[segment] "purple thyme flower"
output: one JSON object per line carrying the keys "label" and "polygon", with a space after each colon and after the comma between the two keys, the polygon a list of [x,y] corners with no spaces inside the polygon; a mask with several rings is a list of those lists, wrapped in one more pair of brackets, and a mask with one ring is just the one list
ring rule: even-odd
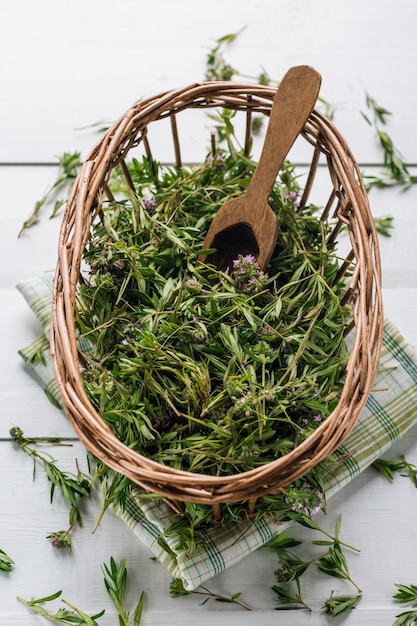
{"label": "purple thyme flower", "polygon": [[237,281],[240,288],[249,293],[253,293],[264,288],[266,281],[266,275],[259,267],[254,256],[251,253],[246,255],[238,255],[238,258],[233,260],[232,266],[233,268],[233,275]]}
{"label": "purple thyme flower", "polygon": [[151,212],[156,206],[156,202],[155,198],[149,198],[144,201],[145,210],[146,209]]}

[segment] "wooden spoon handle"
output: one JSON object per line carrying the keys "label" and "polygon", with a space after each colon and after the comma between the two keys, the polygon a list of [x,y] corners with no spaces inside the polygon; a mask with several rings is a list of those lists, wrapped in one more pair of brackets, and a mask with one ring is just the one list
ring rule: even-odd
{"label": "wooden spoon handle", "polygon": [[307,120],[315,105],[321,85],[321,75],[309,66],[295,66],[288,71],[280,83],[273,102],[263,148],[256,168],[246,193],[256,206],[260,208],[266,204],[280,169],[290,149]]}

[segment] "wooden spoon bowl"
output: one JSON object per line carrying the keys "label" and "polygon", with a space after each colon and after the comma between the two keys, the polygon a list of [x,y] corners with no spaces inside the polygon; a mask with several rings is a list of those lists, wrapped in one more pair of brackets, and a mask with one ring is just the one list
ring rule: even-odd
{"label": "wooden spoon bowl", "polygon": [[283,78],[275,95],[261,155],[246,193],[239,197],[229,200],[219,209],[210,226],[204,241],[204,249],[216,248],[214,254],[201,255],[199,261],[214,264],[218,270],[226,270],[232,267],[233,261],[240,254],[245,255],[250,254],[254,256],[260,268],[265,269],[272,256],[278,236],[277,217],[268,204],[268,200],[279,171],[289,151],[307,120],[315,105],[321,85],[321,75],[309,66],[297,66],[290,69]]}

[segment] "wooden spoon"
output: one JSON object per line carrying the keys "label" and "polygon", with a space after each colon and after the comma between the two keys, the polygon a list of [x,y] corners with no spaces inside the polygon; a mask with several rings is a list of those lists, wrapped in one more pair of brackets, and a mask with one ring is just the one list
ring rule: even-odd
{"label": "wooden spoon", "polygon": [[277,217],[268,204],[268,199],[280,169],[289,151],[312,111],[318,95],[321,83],[321,76],[310,66],[297,66],[290,69],[283,78],[276,93],[271,110],[269,122],[261,155],[247,190],[242,196],[229,200],[219,209],[210,226],[204,242],[204,249],[215,248],[216,253],[200,256],[200,261],[212,263],[221,271],[232,267],[233,260],[240,254],[245,255],[250,254],[254,256],[260,268],[265,269],[272,255],[277,241],[278,231]]}

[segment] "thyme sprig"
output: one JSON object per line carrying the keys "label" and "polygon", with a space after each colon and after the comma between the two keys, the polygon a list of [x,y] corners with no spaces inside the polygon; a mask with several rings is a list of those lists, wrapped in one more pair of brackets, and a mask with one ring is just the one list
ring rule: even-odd
{"label": "thyme sprig", "polygon": [[61,597],[62,589],[56,592],[47,596],[27,600],[21,597],[17,597],[18,601],[26,605],[33,612],[47,619],[52,622],[63,624],[77,624],[80,626],[98,626],[97,620],[104,615],[105,611],[103,610],[93,615],[89,615],[64,599],[61,600],[68,608],[63,607],[53,612],[43,606],[43,605],[53,601]]}
{"label": "thyme sprig", "polygon": [[301,511],[290,511],[285,515],[302,526],[321,533],[328,539],[321,540],[315,540],[311,542],[316,545],[332,545],[337,543],[346,548],[355,552],[360,552],[357,548],[349,544],[347,544],[340,539],[340,533],[342,520],[342,516],[338,514],[335,524],[335,530],[333,535],[319,525],[313,517],[305,512]]}
{"label": "thyme sprig", "polygon": [[6,552],[1,549],[0,550],[0,569],[1,571],[10,572],[12,571],[14,565],[14,561],[11,557],[6,554]]}
{"label": "thyme sprig", "polygon": [[[44,194],[35,204],[31,214],[27,220],[25,220],[18,235],[20,237],[24,230],[29,228],[38,222],[43,207],[54,201],[53,208],[50,217],[54,217],[59,211],[66,201],[66,194],[70,186],[75,179],[82,164],[81,153],[77,151],[73,152],[66,152],[58,157],[58,174],[53,184],[46,190]],[[56,198],[57,194],[63,194],[62,197]]]}
{"label": "thyme sprig", "polygon": [[374,187],[384,188],[395,185],[400,185],[407,188],[417,183],[417,176],[411,175],[405,162],[403,157],[395,145],[391,137],[386,131],[387,119],[392,113],[377,103],[377,101],[368,94],[366,94],[366,104],[369,111],[369,115],[361,111],[361,113],[366,122],[373,127],[377,139],[383,154],[384,162],[386,173],[378,176],[365,176],[368,190]]}
{"label": "thyme sprig", "polygon": [[[270,199],[280,226],[279,242],[267,274],[260,272],[252,255],[238,256],[230,273],[219,272],[212,266],[198,263],[206,229],[224,200],[245,191],[256,164],[238,151],[219,150],[216,156],[209,154],[204,164],[190,168],[173,168],[134,159],[127,166],[138,192],[134,198],[116,172],[111,180],[112,190],[118,201],[104,207],[104,220],[95,226],[83,260],[90,269],[83,276],[78,299],[77,330],[85,348],[83,377],[87,391],[103,418],[123,442],[158,461],[188,471],[222,475],[248,470],[286,453],[306,437],[325,419],[337,402],[347,355],[343,335],[348,309],[340,305],[341,285],[334,281],[339,265],[335,252],[325,244],[328,225],[321,223],[317,206],[298,207],[299,183],[290,164],[286,164]],[[185,507],[184,514],[194,529],[211,519],[211,508]],[[225,507],[225,522],[240,518],[244,508]],[[273,510],[285,496],[260,500],[264,512]],[[234,140],[230,128],[227,144]]]}
{"label": "thyme sprig", "polygon": [[132,613],[126,609],[124,604],[128,578],[125,558],[118,563],[111,556],[109,564],[103,564],[102,568],[104,575],[104,583],[107,591],[119,615],[119,626],[140,626],[144,603],[144,592],[142,591],[138,601]]}
{"label": "thyme sprig", "polygon": [[352,595],[331,595],[322,606],[330,614],[334,615],[350,610],[356,606],[362,596],[361,590],[350,574],[347,560],[343,550],[346,547],[354,551],[358,550],[340,541],[341,515],[337,517],[333,537],[308,515],[297,513],[299,523],[313,530],[319,531],[325,535],[327,539],[310,541],[314,545],[322,546],[328,548],[325,553],[317,555],[306,561],[301,558],[291,549],[300,546],[301,542],[294,540],[288,532],[280,534],[265,547],[275,552],[278,558],[279,566],[275,574],[278,583],[271,588],[278,597],[277,601],[286,608],[304,608],[310,613],[311,609],[302,596],[300,578],[312,565],[316,566],[320,571],[330,576],[345,580],[355,588],[356,593]]}
{"label": "thyme sprig", "polygon": [[179,578],[172,578],[169,589],[171,597],[176,598],[193,594],[206,597],[201,604],[203,605],[211,599],[220,602],[234,604],[250,612],[252,609],[240,600],[241,593],[238,592],[229,597],[221,595],[211,591],[207,587],[200,585],[197,589],[191,590],[186,590],[181,579]]}
{"label": "thyme sprig", "polygon": [[[248,79],[262,85],[273,85],[278,86],[279,82],[271,78],[265,68],[262,68],[257,76],[250,76],[241,72],[232,66],[225,56],[225,51],[233,45],[245,28],[243,28],[236,32],[226,34],[215,40],[213,47],[208,52],[206,56],[206,67],[205,80],[213,80],[228,81],[234,79]],[[334,117],[335,106],[321,96],[317,99],[323,107],[325,115],[330,119]],[[256,116],[254,122],[254,131],[256,132],[262,125],[262,117]]]}
{"label": "thyme sprig", "polygon": [[277,596],[277,600],[280,606],[276,610],[289,609],[293,610],[296,609],[304,609],[309,613],[311,613],[312,609],[304,600],[302,596],[300,580],[298,576],[294,579],[294,583],[290,586],[287,582],[286,586],[280,585],[273,585],[272,589]]}
{"label": "thyme sprig", "polygon": [[[118,620],[119,626],[140,626],[142,616],[144,600],[144,592],[141,593],[138,601],[133,613],[127,611],[124,604],[124,600],[128,581],[128,577],[125,559],[122,559],[118,564],[113,557],[110,557],[110,561],[108,565],[104,563],[102,569],[104,576],[104,585],[118,613]],[[62,589],[52,594],[39,598],[34,598],[27,600],[21,597],[16,598],[34,612],[54,622],[65,624],[77,624],[81,626],[98,626],[97,620],[104,615],[105,609],[93,615],[89,615],[64,599],[60,600],[69,608],[59,608],[56,612],[42,606],[60,598],[62,594]]]}
{"label": "thyme sprig", "polygon": [[20,448],[33,459],[33,476],[35,476],[37,464],[42,465],[51,484],[50,495],[50,500],[52,503],[54,497],[55,489],[58,488],[70,508],[69,515],[69,528],[64,531],[60,531],[49,534],[47,537],[55,547],[66,547],[71,549],[71,532],[75,525],[82,526],[82,517],[79,504],[81,499],[89,496],[91,492],[91,481],[89,477],[82,473],[78,468],[76,474],[65,472],[58,467],[55,459],[48,453],[40,451],[37,446],[42,445],[66,446],[71,445],[56,438],[27,438],[19,427],[13,427],[10,431],[10,435]]}
{"label": "thyme sprig", "polygon": [[58,531],[54,531],[48,534],[46,537],[51,543],[53,547],[60,548],[67,548],[72,552],[72,531],[78,520],[76,515],[67,529]]}
{"label": "thyme sprig", "polygon": [[401,604],[412,603],[410,609],[397,615],[395,620],[392,626],[410,626],[413,624],[417,623],[417,585],[412,584],[408,585],[400,584],[395,584],[395,587],[399,590],[393,596],[394,599]]}
{"label": "thyme sprig", "polygon": [[405,476],[410,478],[417,489],[417,466],[406,460],[405,455],[400,455],[399,460],[389,459],[377,459],[371,466],[387,478],[391,482],[394,480],[395,474],[399,472],[401,476]]}
{"label": "thyme sprig", "polygon": [[354,609],[362,598],[362,593],[351,595],[341,594],[335,595],[333,592],[328,599],[327,599],[322,608],[328,613],[332,616],[336,616]]}

